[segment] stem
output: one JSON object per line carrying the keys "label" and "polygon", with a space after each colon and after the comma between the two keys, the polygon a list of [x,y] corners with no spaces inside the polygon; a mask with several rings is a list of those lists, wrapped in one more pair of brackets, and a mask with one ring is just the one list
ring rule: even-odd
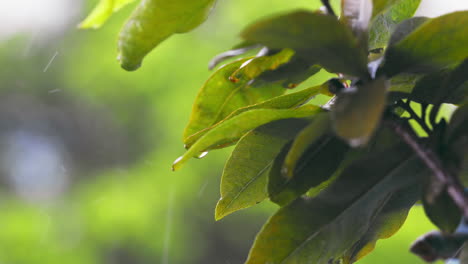
{"label": "stem", "polygon": [[330,0],[321,0],[322,4],[324,5],[327,10],[328,14],[332,15],[336,17],[337,17],[336,14],[333,9],[329,1]]}
{"label": "stem", "polygon": [[411,108],[410,101],[404,102],[400,100],[400,101],[397,102],[397,105],[402,108],[410,114],[410,118],[415,120],[428,135],[430,135],[431,131],[431,130],[427,125],[426,121],[426,117],[427,105],[421,105],[422,117],[419,117],[413,109]]}
{"label": "stem", "polygon": [[457,177],[444,167],[443,163],[433,151],[422,144],[417,136],[408,124],[399,122],[396,118],[388,118],[385,122],[416,154],[432,172],[442,184],[446,185],[448,193],[463,214],[466,219],[468,219],[468,197],[465,193],[463,186]]}

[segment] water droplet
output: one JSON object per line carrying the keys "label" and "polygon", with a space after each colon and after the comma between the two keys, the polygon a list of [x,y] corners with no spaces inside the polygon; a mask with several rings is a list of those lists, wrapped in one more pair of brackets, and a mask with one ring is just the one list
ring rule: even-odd
{"label": "water droplet", "polygon": [[173,163],[172,167],[172,171],[176,171],[180,166],[179,163],[183,158],[183,156],[180,156],[180,157],[176,159]]}
{"label": "water droplet", "polygon": [[200,153],[198,156],[197,156],[194,158],[200,159],[204,158],[208,153],[207,151],[205,152]]}

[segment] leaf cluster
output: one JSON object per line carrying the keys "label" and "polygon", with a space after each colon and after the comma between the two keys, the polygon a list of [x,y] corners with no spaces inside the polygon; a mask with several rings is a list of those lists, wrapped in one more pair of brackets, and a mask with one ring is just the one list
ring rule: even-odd
{"label": "leaf cluster", "polygon": [[[200,89],[183,136],[186,152],[174,162],[173,169],[177,170],[192,158],[198,158],[213,150],[236,145],[224,168],[221,184],[221,197],[216,207],[215,218],[220,219],[238,210],[250,207],[267,199],[279,205],[280,209],[269,219],[257,236],[246,262],[250,264],[271,263],[353,263],[370,252],[378,240],[392,236],[402,225],[410,208],[420,199],[428,217],[440,229],[440,233],[424,237],[415,244],[412,251],[429,261],[441,258],[455,257],[466,239],[458,234],[460,220],[468,215],[468,200],[463,190],[468,170],[467,148],[468,144],[468,31],[465,26],[468,22],[468,11],[457,12],[434,18],[412,17],[421,0],[342,0],[339,17],[326,0],[324,8],[316,11],[298,10],[263,19],[252,24],[241,32],[242,43],[215,58],[210,64],[211,69],[233,57],[240,57],[219,67]],[[119,35],[119,57],[123,68],[133,70],[139,67],[144,56],[161,42],[173,34],[190,31],[204,21],[215,2],[211,0],[142,0]],[[99,25],[111,11],[130,1],[103,1],[82,25],[86,27]],[[337,76],[319,86],[296,90],[297,86],[322,69]],[[457,108],[450,120],[439,118],[441,107],[447,104],[453,104]],[[318,106],[309,101],[319,94],[330,97],[326,105]],[[456,240],[454,254],[440,253],[437,249]],[[460,258],[464,262],[467,253],[463,250]]]}

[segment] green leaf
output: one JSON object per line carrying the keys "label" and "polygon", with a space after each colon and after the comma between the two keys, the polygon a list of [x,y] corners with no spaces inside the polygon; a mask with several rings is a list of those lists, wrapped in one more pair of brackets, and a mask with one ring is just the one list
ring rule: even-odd
{"label": "green leaf", "polygon": [[446,188],[443,183],[442,183],[433,176],[429,178],[429,182],[426,184],[424,191],[423,200],[424,209],[426,214],[431,221],[433,223],[442,231],[448,233],[453,233],[456,229],[461,221],[462,215],[461,211],[458,207],[454,202],[448,193]]}
{"label": "green leaf", "polygon": [[444,69],[438,72],[426,75],[417,82],[411,94],[410,98],[415,101],[433,104],[449,103],[458,104],[468,99],[468,60],[466,60],[453,69]]}
{"label": "green leaf", "polygon": [[260,45],[251,45],[245,44],[240,47],[221,53],[214,57],[209,63],[209,67],[207,67],[211,70],[214,69],[217,65],[226,60],[230,58],[242,55],[248,53],[249,51],[257,49],[261,47]]}
{"label": "green leaf", "polygon": [[403,39],[394,45],[389,47],[386,51],[383,68],[381,70],[382,73],[390,77],[399,73],[421,69],[441,69],[459,63],[468,57],[468,49],[464,48],[468,45],[468,30],[465,26],[468,22],[468,11],[456,12],[432,19],[422,25]]}
{"label": "green leaf", "polygon": [[321,111],[322,110],[318,107],[310,105],[306,105],[295,109],[256,109],[245,112],[221,123],[217,126],[209,131],[204,135],[189,148],[184,155],[178,158],[173,165],[173,170],[177,170],[192,157],[196,157],[208,150],[217,147],[230,144],[236,141],[249,131],[264,124],[277,120],[292,118],[303,118],[312,116]]}
{"label": "green leaf", "polygon": [[142,0],[124,26],[119,35],[118,46],[118,58],[123,69],[131,71],[138,69],[141,65],[143,58],[153,49],[163,41],[172,35],[178,33],[185,33],[192,30],[205,21],[216,0]]}
{"label": "green leaf", "polygon": [[131,3],[136,0],[100,0],[100,1],[87,17],[80,23],[79,27],[83,29],[94,28],[98,28],[102,26],[114,12],[116,12],[126,5]]}
{"label": "green leaf", "polygon": [[291,174],[291,178],[284,177],[283,166],[287,154],[295,150],[291,148],[291,144],[287,144],[276,158],[270,171],[268,185],[268,191],[270,199],[281,206],[287,205],[301,195],[305,194],[310,188],[315,187],[331,178],[339,167],[349,149],[348,145],[339,139],[331,135],[324,135],[312,144],[305,145],[309,147],[297,162],[298,165]]}
{"label": "green leaf", "polygon": [[301,83],[317,73],[321,70],[321,67],[317,65],[310,65],[307,61],[300,57],[295,54],[288,63],[280,66],[276,69],[272,71],[266,71],[261,74],[254,82],[254,84],[265,82],[276,82],[281,85],[285,88],[291,89],[297,87]]}
{"label": "green leaf", "polygon": [[354,263],[373,251],[379,239],[385,239],[391,237],[399,230],[406,220],[409,210],[418,199],[420,193],[419,186],[415,185],[394,194],[382,210],[376,217],[366,232],[350,249],[346,251],[343,257],[344,261],[342,262],[345,264]]}
{"label": "green leaf", "polygon": [[417,184],[422,166],[418,159],[412,156],[411,151],[403,146],[399,146],[380,153],[370,153],[368,157],[357,162],[347,168],[332,185],[311,199],[301,198],[282,208],[274,215],[268,221],[257,236],[256,240],[250,252],[247,264],[268,263],[274,264],[303,263],[325,264],[332,263],[338,259],[358,241],[363,237],[378,218],[376,217],[393,197],[397,197],[401,190]]}
{"label": "green leaf", "polygon": [[392,46],[404,39],[407,36],[419,27],[429,20],[429,18],[425,17],[414,17],[405,20],[399,24],[397,25],[390,38],[388,41],[388,46]]}
{"label": "green leaf", "polygon": [[[416,21],[420,23],[420,20],[410,20],[411,22],[404,22],[404,20],[412,17],[420,4],[421,0],[400,0],[398,1],[388,1],[393,3],[386,11],[375,16],[370,26],[369,33],[369,50],[380,48],[385,48],[393,32],[399,32],[398,35],[404,30],[409,31],[414,25],[411,23]],[[379,5],[377,8],[381,8]],[[402,22],[404,23],[398,26]]]}
{"label": "green leaf", "polygon": [[274,49],[290,48],[296,51],[298,55],[308,60],[310,65],[319,64],[331,72],[337,72],[344,73],[356,76],[367,76],[367,54],[358,46],[358,42],[349,28],[345,25],[341,23],[333,16],[307,11],[297,11],[291,13],[263,20],[250,26],[242,32],[241,36],[246,40],[253,43],[258,43]]}
{"label": "green leaf", "polygon": [[468,182],[468,103],[463,105],[459,106],[455,112],[452,116],[446,130],[444,141],[444,148],[445,152],[443,153],[444,161],[454,167],[454,168],[463,180],[464,182]]}
{"label": "green leaf", "polygon": [[373,7],[372,18],[374,18],[381,13],[385,11],[394,5],[401,0],[373,0]]}
{"label": "green leaf", "polygon": [[255,109],[283,109],[294,108],[299,106],[305,103],[315,96],[319,94],[328,94],[327,88],[324,84],[320,86],[317,86],[308,88],[297,92],[284,95],[273,98],[260,103],[240,108],[236,110],[219,122],[214,125],[200,131],[186,138],[185,143],[187,148],[191,147],[196,141],[209,131],[227,120],[244,112]]}
{"label": "green leaf", "polygon": [[188,137],[206,128],[208,128],[222,120],[230,114],[240,108],[261,102],[279,95],[287,91],[280,86],[274,85],[269,85],[257,87],[252,87],[245,81],[232,82],[228,78],[245,63],[249,59],[242,59],[226,65],[218,70],[208,79],[200,90],[195,100],[189,122],[184,132],[184,143],[188,144]]}
{"label": "green leaf", "polygon": [[385,78],[379,78],[379,79],[368,82],[356,87],[345,89],[338,95],[332,110],[333,123],[337,135],[349,142],[350,145],[355,146],[366,144],[373,134],[380,122],[386,102],[386,91],[389,84]]}
{"label": "green leaf", "polygon": [[302,119],[286,119],[277,121],[261,126],[242,137],[236,146],[225,166],[221,180],[221,199],[218,201],[215,212],[215,218],[218,220],[229,214],[238,210],[252,206],[262,201],[268,197],[267,190],[267,175],[275,158],[283,146],[297,134],[310,121]]}
{"label": "green leaf", "polygon": [[330,131],[330,120],[329,113],[323,113],[317,115],[308,126],[301,131],[294,140],[282,163],[280,168],[279,168],[284,177],[291,179],[294,173],[293,173],[296,168],[297,163],[301,157],[311,145],[315,143],[327,133]]}

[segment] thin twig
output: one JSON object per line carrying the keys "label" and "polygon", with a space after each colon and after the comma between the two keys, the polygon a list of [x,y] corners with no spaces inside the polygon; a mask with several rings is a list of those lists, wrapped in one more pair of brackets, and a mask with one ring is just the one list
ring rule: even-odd
{"label": "thin twig", "polygon": [[325,7],[328,13],[329,14],[334,16],[337,17],[336,14],[333,9],[329,1],[330,0],[321,0],[322,3]]}
{"label": "thin twig", "polygon": [[426,122],[425,119],[426,114],[425,113],[427,109],[427,104],[426,106],[422,105],[422,117],[419,117],[416,113],[412,108],[410,104],[410,101],[404,102],[401,100],[397,102],[397,105],[402,108],[410,114],[410,118],[415,120],[428,135],[430,135],[431,131],[432,130],[428,127]]}
{"label": "thin twig", "polygon": [[402,123],[398,120],[392,117],[388,117],[384,122],[407,144],[433,173],[441,183],[446,185],[448,193],[455,203],[460,209],[466,219],[468,219],[468,196],[465,194],[463,186],[457,177],[444,167],[443,163],[433,151],[421,143],[418,137],[407,123]]}

